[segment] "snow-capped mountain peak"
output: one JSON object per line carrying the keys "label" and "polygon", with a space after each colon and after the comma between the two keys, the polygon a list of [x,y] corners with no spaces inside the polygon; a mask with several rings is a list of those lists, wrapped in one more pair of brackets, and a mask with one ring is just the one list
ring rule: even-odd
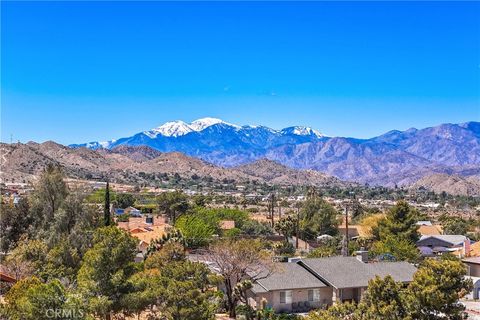
{"label": "snow-capped mountain peak", "polygon": [[193,131],[194,131],[188,124],[180,120],[171,121],[149,131],[143,132],[151,138],[155,138],[159,134],[170,137],[175,137],[182,136]]}
{"label": "snow-capped mountain peak", "polygon": [[289,127],[282,130],[283,135],[284,134],[291,134],[301,136],[315,136],[319,138],[326,136],[320,132],[319,131],[309,127],[301,126],[295,126],[293,127]]}
{"label": "snow-capped mountain peak", "polygon": [[198,119],[194,121],[189,125],[192,130],[199,132],[213,125],[218,124],[223,124],[231,126],[237,128],[239,128],[239,126],[229,123],[217,118],[207,117],[199,119]]}

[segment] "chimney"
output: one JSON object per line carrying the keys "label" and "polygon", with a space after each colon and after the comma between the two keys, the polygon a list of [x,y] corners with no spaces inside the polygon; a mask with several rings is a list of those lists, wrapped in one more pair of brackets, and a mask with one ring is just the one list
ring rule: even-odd
{"label": "chimney", "polygon": [[146,218],[146,223],[148,224],[152,224],[153,226],[154,220],[154,219],[152,215],[147,215]]}
{"label": "chimney", "polygon": [[368,263],[368,251],[362,248],[361,250],[357,251],[356,252],[356,258],[360,261],[364,263]]}
{"label": "chimney", "polygon": [[463,253],[464,257],[466,257],[470,256],[471,247],[470,246],[470,239],[468,238],[466,238],[463,243]]}

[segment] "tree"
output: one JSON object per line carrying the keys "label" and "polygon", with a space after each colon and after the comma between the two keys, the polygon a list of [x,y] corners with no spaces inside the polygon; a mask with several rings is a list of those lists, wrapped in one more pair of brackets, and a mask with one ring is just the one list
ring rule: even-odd
{"label": "tree", "polygon": [[337,255],[337,250],[336,246],[331,246],[323,245],[309,252],[307,256],[309,258],[318,258],[329,257]]}
{"label": "tree", "polygon": [[408,240],[414,243],[419,239],[418,226],[416,225],[418,214],[417,210],[409,206],[407,202],[403,201],[398,201],[394,207],[390,209],[384,220],[379,221],[377,226],[373,231],[374,236],[378,240],[386,239],[388,236],[392,236]]}
{"label": "tree", "polygon": [[208,252],[209,260],[216,264],[218,268],[218,272],[223,278],[223,283],[225,287],[226,302],[227,308],[231,317],[235,318],[235,308],[239,299],[234,293],[235,286],[241,281],[248,276],[253,281],[269,276],[274,270],[274,266],[271,257],[263,248],[262,243],[258,240],[251,240],[243,239],[238,241],[230,240],[217,242],[211,245]]}
{"label": "tree", "polygon": [[392,255],[397,261],[403,261],[416,262],[420,259],[419,251],[415,245],[407,239],[399,238],[389,235],[384,240],[374,242],[374,243],[371,249],[371,254],[378,256]]}
{"label": "tree", "polygon": [[202,219],[194,215],[184,215],[178,219],[175,225],[182,233],[185,240],[185,243],[188,248],[198,248],[206,245],[213,235],[215,231],[215,227],[208,224]]}
{"label": "tree", "polygon": [[23,279],[16,283],[5,296],[5,305],[1,313],[7,318],[13,320],[45,320],[54,318],[59,320],[74,319],[83,319],[84,315],[83,308],[79,302],[73,295],[69,295],[58,280],[54,280],[43,284],[37,277],[32,277]]}
{"label": "tree", "polygon": [[135,201],[135,197],[131,194],[129,193],[118,193],[116,197],[117,206],[124,209],[134,205]]}
{"label": "tree", "polygon": [[468,221],[460,217],[452,217],[442,216],[439,220],[443,226],[443,230],[444,234],[457,235],[467,235],[469,228],[470,230],[470,225]]}
{"label": "tree", "polygon": [[165,192],[160,194],[157,200],[158,207],[159,211],[167,215],[171,219],[173,224],[175,224],[177,217],[186,212],[189,208],[188,197],[181,191],[177,191],[171,192]]}
{"label": "tree", "polygon": [[162,237],[152,240],[150,244],[147,249],[147,253],[146,255],[147,257],[152,254],[162,249],[165,244],[173,242],[178,243],[185,247],[186,243],[182,233],[177,228],[172,231],[162,235]]}
{"label": "tree", "polygon": [[205,264],[193,262],[187,260],[182,246],[177,243],[168,243],[159,251],[149,256],[145,262],[145,270],[132,276],[128,281],[134,290],[123,297],[122,304],[131,312],[139,313],[147,308],[156,319],[160,318],[180,320],[212,319],[214,314],[214,306],[211,302],[214,292],[209,288],[216,283],[217,279],[209,270]]}
{"label": "tree", "polygon": [[38,181],[35,186],[35,189],[30,199],[32,210],[30,210],[33,230],[32,232],[40,236],[48,230],[48,226],[54,218],[55,213],[63,203],[68,194],[68,189],[64,179],[65,177],[60,167],[49,164],[41,174]]}
{"label": "tree", "polygon": [[302,228],[310,234],[309,230],[313,231],[317,235],[329,234],[330,235],[336,235],[338,232],[338,226],[339,222],[337,218],[338,214],[334,207],[321,198],[312,195],[305,203],[300,213],[302,220]]}
{"label": "tree", "polygon": [[472,282],[464,277],[466,273],[466,268],[461,261],[454,257],[446,256],[439,260],[433,259],[426,259],[415,274],[413,280],[408,287],[412,316],[414,319],[425,320],[456,320],[464,319],[464,307],[458,300],[472,290]]}
{"label": "tree", "polygon": [[13,248],[15,247],[21,236],[27,233],[30,225],[33,221],[32,217],[29,214],[29,206],[28,202],[24,197],[19,201],[18,206],[2,205],[2,212],[0,215],[0,240],[1,250],[6,254]]}
{"label": "tree", "polygon": [[278,221],[277,222],[274,227],[275,231],[276,231],[284,236],[286,241],[295,234],[296,229],[297,225],[297,219],[290,216],[286,216],[288,217],[283,218]]}
{"label": "tree", "polygon": [[408,311],[405,300],[405,294],[401,284],[394,281],[392,277],[388,275],[383,279],[377,276],[373,279],[369,281],[368,287],[360,304],[359,309],[365,318],[373,320],[403,320],[408,318]]}
{"label": "tree", "polygon": [[260,222],[256,220],[247,220],[243,225],[241,229],[243,233],[247,235],[258,236],[263,236],[272,235],[274,230],[270,227],[268,223],[264,222]]}
{"label": "tree", "polygon": [[104,224],[105,226],[109,226],[111,223],[110,201],[110,194],[109,181],[107,181],[106,184],[105,194],[104,207]]}
{"label": "tree", "polygon": [[110,313],[121,310],[121,296],[128,293],[132,290],[126,280],[135,273],[134,259],[136,251],[137,240],[124,231],[112,226],[98,229],[95,233],[93,243],[93,247],[87,251],[83,259],[82,264],[77,276],[78,286],[82,294],[89,303],[92,312],[105,317],[105,319],[110,319]]}
{"label": "tree", "polygon": [[360,320],[360,319],[357,313],[357,305],[350,303],[341,303],[339,304],[335,304],[326,310],[319,310],[315,312],[310,313],[306,318],[306,320]]}

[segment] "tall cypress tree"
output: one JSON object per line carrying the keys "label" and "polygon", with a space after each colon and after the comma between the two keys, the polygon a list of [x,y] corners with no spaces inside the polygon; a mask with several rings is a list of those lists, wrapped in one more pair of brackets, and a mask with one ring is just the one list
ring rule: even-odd
{"label": "tall cypress tree", "polygon": [[104,214],[104,224],[105,226],[109,226],[111,224],[110,209],[110,204],[109,185],[109,181],[107,181],[106,186],[105,195]]}

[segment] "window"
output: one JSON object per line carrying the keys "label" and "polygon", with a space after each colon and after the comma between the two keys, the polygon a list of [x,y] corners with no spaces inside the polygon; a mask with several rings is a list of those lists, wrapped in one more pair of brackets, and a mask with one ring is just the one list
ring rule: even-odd
{"label": "window", "polygon": [[313,290],[308,290],[308,301],[312,302],[319,301],[320,301],[320,289],[311,289]]}
{"label": "window", "polygon": [[288,304],[292,303],[292,291],[288,290],[289,291],[280,291],[280,303],[284,304]]}

